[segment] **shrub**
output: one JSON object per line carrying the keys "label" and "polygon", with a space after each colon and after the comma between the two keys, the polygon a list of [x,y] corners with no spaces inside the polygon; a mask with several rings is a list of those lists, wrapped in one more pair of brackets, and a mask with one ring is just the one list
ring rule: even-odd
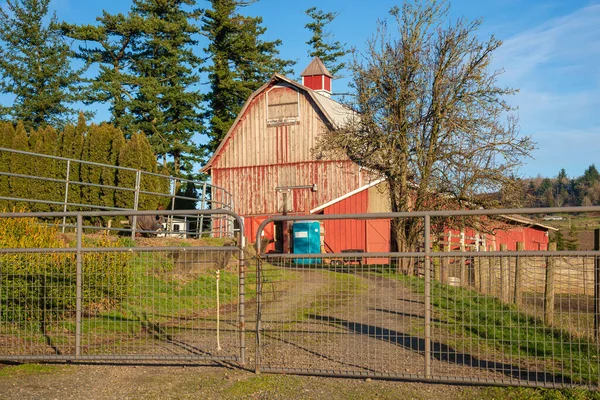
{"label": "shrub", "polygon": [[[60,240],[57,227],[39,224],[35,218],[2,218],[0,222],[0,248],[43,248],[49,250],[42,253],[0,253],[0,322],[33,323],[43,324],[50,319],[66,318],[76,311],[77,255],[73,252],[59,252],[51,250],[68,246]],[[132,284],[132,274],[129,265],[132,254],[120,252],[84,252],[82,258],[82,308],[88,314],[113,307],[127,295]],[[121,247],[121,243],[104,239],[98,242],[97,247]]]}

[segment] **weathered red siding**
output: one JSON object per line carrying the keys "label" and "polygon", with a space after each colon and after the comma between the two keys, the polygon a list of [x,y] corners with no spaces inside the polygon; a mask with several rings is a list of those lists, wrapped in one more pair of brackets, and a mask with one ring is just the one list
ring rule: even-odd
{"label": "weathered red siding", "polygon": [[[354,249],[366,250],[366,226],[364,220],[334,220],[324,221],[325,237],[325,247],[326,251],[335,252],[339,252],[343,250]],[[368,191],[364,190],[336,203],[322,210],[324,214],[337,214],[366,213],[368,204]]]}
{"label": "weathered red siding", "polygon": [[[317,160],[312,150],[316,145],[319,136],[326,128],[324,117],[309,96],[290,87],[277,85],[266,89],[252,100],[213,162],[211,169],[212,183],[232,192],[234,208],[242,216],[282,214],[284,207],[283,187],[306,186],[308,188],[291,188],[287,194],[287,212],[307,214],[310,210],[360,187],[366,177],[357,165],[346,159],[332,160]],[[297,101],[298,116],[295,121],[288,120],[284,123],[270,123],[267,117],[267,109],[272,102],[283,102]],[[317,191],[311,190],[314,184]]]}

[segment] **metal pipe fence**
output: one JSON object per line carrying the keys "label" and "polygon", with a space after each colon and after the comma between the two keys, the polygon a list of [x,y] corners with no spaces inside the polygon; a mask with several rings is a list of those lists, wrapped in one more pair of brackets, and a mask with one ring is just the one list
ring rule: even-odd
{"label": "metal pipe fence", "polygon": [[[188,202],[193,209],[220,209],[233,210],[232,197],[225,189],[205,182],[198,182],[187,179],[123,167],[81,160],[77,160],[10,149],[0,148],[0,154],[19,155],[26,156],[31,164],[48,163],[57,163],[58,176],[25,175],[10,172],[8,164],[0,168],[0,176],[18,181],[20,186],[29,188],[24,195],[13,190],[9,193],[0,193],[0,199],[10,206],[28,205],[34,210],[38,210],[45,205],[45,210],[57,211],[116,210],[128,210],[137,211],[144,198],[152,197],[171,204],[169,208],[174,211],[176,202]],[[74,179],[73,172],[85,168],[100,169],[105,176],[115,176],[119,173],[132,175],[132,184],[121,181],[118,186]],[[224,236],[232,236],[231,223],[221,222],[214,228],[203,223],[193,224],[196,231],[187,233],[198,236],[213,233],[213,229],[217,229]],[[98,198],[111,199],[105,203],[80,201],[77,193],[94,188],[99,191]],[[194,197],[178,194],[176,188],[182,184],[190,185],[201,188]],[[166,188],[165,192],[144,189],[152,186],[153,182],[159,182]],[[130,230],[133,238],[137,229],[137,216],[134,215]],[[74,221],[69,224],[66,217],[63,217],[62,226],[63,231],[69,227],[73,227]],[[165,230],[173,226],[172,219],[168,219],[170,223],[165,224]],[[103,229],[119,230],[119,227],[104,226]],[[120,198],[120,205],[116,205],[116,198]],[[47,191],[43,186],[52,187]],[[94,229],[93,225],[87,227]]]}
{"label": "metal pipe fence", "polygon": [[[87,232],[82,221],[90,217],[124,215],[129,212],[9,213],[0,214],[0,360],[159,360],[163,361],[204,360],[230,360],[245,364],[245,260],[240,244],[243,228],[241,219],[228,210],[196,211],[194,216],[208,219],[225,215],[236,222],[238,236],[229,240],[210,238],[184,242],[184,246],[157,238],[147,238],[134,243],[127,237]],[[57,227],[37,224],[36,218],[75,218],[76,233],[60,235]],[[171,216],[188,215],[191,211],[161,211]],[[139,216],[156,215],[159,211],[137,211]]]}
{"label": "metal pipe fence", "polygon": [[[589,251],[522,250],[523,246],[507,251],[444,251],[435,233],[444,217],[479,216],[489,223],[492,215],[541,214],[552,212],[600,212],[600,206],[569,209],[476,210],[472,211],[293,216],[272,217],[261,224],[256,235],[260,260],[256,280],[258,304],[257,308],[255,370],[263,372],[444,382],[543,387],[583,386],[597,390],[600,382],[600,237],[597,233],[595,250]],[[357,247],[368,231],[357,229],[357,221],[388,221],[394,218],[419,218],[422,229],[418,246],[412,252],[370,251],[368,242]],[[316,252],[300,252],[293,248],[290,254],[270,253],[263,233],[267,225],[277,222],[286,225],[294,244],[296,231],[289,228],[295,221],[318,221],[326,232],[321,232],[321,249]],[[345,239],[333,252],[325,252],[323,244],[333,237]]]}

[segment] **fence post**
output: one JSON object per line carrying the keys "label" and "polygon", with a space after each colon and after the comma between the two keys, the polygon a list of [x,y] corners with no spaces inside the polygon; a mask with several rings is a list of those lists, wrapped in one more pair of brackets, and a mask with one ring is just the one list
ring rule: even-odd
{"label": "fence post", "polygon": [[[445,255],[442,259],[442,282],[444,283],[448,283],[448,270],[450,267],[450,257]],[[449,253],[450,251],[450,243],[446,243],[445,245],[444,243],[444,252]],[[450,240],[450,238],[448,235],[448,240]]]}
{"label": "fence post", "polygon": [[[136,179],[134,197],[134,210],[137,211],[138,209],[140,193],[141,181],[141,170],[137,170],[136,173]],[[135,240],[136,231],[137,225],[137,215],[133,215],[132,222],[132,239]]]}
{"label": "fence post", "polygon": [[[69,190],[70,172],[70,160],[67,160],[67,167],[65,183],[65,192],[64,201],[63,212],[67,213],[68,195]],[[63,216],[62,233],[65,233],[66,217],[67,216]]]}
{"label": "fence post", "polygon": [[[481,268],[480,259],[479,255],[474,257],[471,257],[472,263],[473,285],[475,289],[481,292]],[[473,251],[480,252],[480,245],[479,232],[475,232],[475,242],[473,247]]]}
{"label": "fence post", "polygon": [[[479,258],[480,280],[480,292],[486,294],[484,293],[488,293],[489,278],[489,257],[485,255]],[[481,252],[487,252],[487,248],[484,244],[480,249]]]}
{"label": "fence post", "polygon": [[[594,260],[595,260],[594,265],[594,328],[595,338],[598,344],[600,337],[600,257],[596,253]],[[594,229],[594,251],[600,251],[600,229]]]}
{"label": "fence post", "polygon": [[75,357],[78,358],[81,354],[81,339],[82,317],[82,285],[83,281],[82,270],[82,237],[83,221],[82,214],[77,214],[76,251],[76,327],[75,350]]}
{"label": "fence post", "polygon": [[[502,301],[506,302],[510,301],[509,279],[510,273],[509,269],[508,258],[504,256],[501,256],[500,261],[500,273],[501,293],[501,297]],[[506,244],[500,244],[500,251],[504,252],[508,249]]]}
{"label": "fence post", "polygon": [[[466,257],[462,256],[460,258],[460,278],[461,286],[465,287],[469,286],[468,272],[466,264]],[[465,232],[461,230],[460,235],[460,252],[463,253],[465,252]]]}
{"label": "fence post", "polygon": [[[203,185],[202,193],[201,210],[205,210],[206,204],[206,182],[204,182]],[[203,212],[200,216],[199,226],[197,228],[198,237],[199,239],[202,235],[202,231],[204,222],[204,214]]]}
{"label": "fence post", "polygon": [[424,320],[425,326],[424,325],[425,344],[424,353],[425,358],[424,362],[425,374],[425,378],[428,379],[431,377],[431,248],[430,225],[430,215],[425,215],[424,220],[424,240],[425,254],[424,289],[425,315]]}
{"label": "fence post", "polygon": [[244,255],[243,227],[239,226],[238,246],[239,248],[239,287],[239,329],[240,351],[240,364],[245,366],[245,357],[246,351],[245,338],[246,334],[245,329],[245,279],[246,265]]}
{"label": "fence post", "polygon": [[[544,323],[547,325],[552,325],[553,323],[554,310],[555,300],[554,281],[555,277],[555,260],[553,256],[548,256],[546,263],[546,279],[545,283],[544,304]],[[549,243],[548,248],[549,251],[556,251],[556,243]]]}
{"label": "fence post", "polygon": [[[522,269],[523,267],[522,262],[522,258],[519,256],[517,256],[515,266],[515,274],[514,297],[514,303],[518,305],[522,301],[521,297],[522,293],[522,279],[523,273]],[[516,251],[524,251],[524,242],[517,242],[516,247]]]}

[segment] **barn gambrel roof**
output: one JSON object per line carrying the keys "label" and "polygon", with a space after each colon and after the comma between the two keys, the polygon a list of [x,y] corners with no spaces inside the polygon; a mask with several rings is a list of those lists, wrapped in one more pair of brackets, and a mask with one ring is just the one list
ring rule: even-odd
{"label": "barn gambrel roof", "polygon": [[213,163],[222,150],[225,144],[234,131],[240,120],[253,100],[261,93],[279,82],[285,83],[307,94],[314,102],[320,111],[326,118],[326,123],[333,129],[339,128],[351,122],[357,113],[342,104],[311,89],[280,74],[274,74],[271,79],[253,93],[246,101],[229,130],[205,166],[201,168],[200,172],[205,172],[211,169]]}

